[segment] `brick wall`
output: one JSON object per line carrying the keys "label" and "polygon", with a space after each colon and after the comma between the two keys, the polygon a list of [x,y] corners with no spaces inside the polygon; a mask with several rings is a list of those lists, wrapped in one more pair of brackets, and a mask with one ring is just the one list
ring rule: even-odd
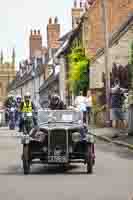
{"label": "brick wall", "polygon": [[109,22],[111,26],[110,29],[111,33],[113,30],[114,32],[116,28],[123,22],[124,22],[125,18],[131,13],[129,12],[133,12],[133,0],[110,0],[109,3],[110,1],[110,6],[109,10],[112,10],[110,11]]}
{"label": "brick wall", "polygon": [[[92,6],[88,11],[88,26],[89,30],[86,34],[88,35],[88,45],[87,49],[93,54],[95,54],[96,50],[99,48],[103,47],[103,29],[101,14],[101,0],[96,0],[94,4]],[[108,29],[110,33],[114,32],[124,21],[128,16],[131,13],[129,12],[133,12],[133,0],[108,0],[108,11],[107,9],[108,15]]]}
{"label": "brick wall", "polygon": [[89,31],[89,38],[88,45],[90,46],[88,46],[91,52],[92,53],[94,54],[95,53],[97,48],[102,46],[103,40],[102,28],[101,15],[100,4],[100,0],[95,0],[97,1],[93,4],[92,8],[89,9],[88,14]]}

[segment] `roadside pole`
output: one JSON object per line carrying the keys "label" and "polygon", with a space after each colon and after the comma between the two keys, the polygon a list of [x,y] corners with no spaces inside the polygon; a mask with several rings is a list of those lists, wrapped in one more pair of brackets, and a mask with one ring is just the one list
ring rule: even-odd
{"label": "roadside pole", "polygon": [[35,104],[36,102],[36,90],[35,77],[35,59],[34,62],[32,64],[32,71],[33,85],[33,97]]}
{"label": "roadside pole", "polygon": [[106,106],[107,104],[106,111],[106,124],[108,128],[110,125],[110,79],[109,62],[109,39],[108,24],[108,20],[107,5],[107,1],[109,0],[101,0],[101,5],[102,21],[103,28],[104,44],[104,51],[105,67],[105,71],[106,87]]}
{"label": "roadside pole", "polygon": [[64,57],[62,56],[61,55],[60,61],[60,65],[59,80],[59,89],[60,87],[59,91],[60,89],[60,94],[61,98],[66,105],[66,93],[65,95],[66,91],[66,81],[65,77],[66,73],[65,66],[66,65],[65,62],[66,62]]}

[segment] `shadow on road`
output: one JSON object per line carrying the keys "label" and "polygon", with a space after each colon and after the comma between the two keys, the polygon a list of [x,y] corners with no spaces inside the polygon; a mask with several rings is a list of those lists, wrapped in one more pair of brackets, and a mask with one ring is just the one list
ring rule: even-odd
{"label": "shadow on road", "polygon": [[[64,175],[62,176],[67,175],[85,175],[87,174],[86,170],[86,166],[84,164],[83,166],[85,167],[81,168],[81,166],[71,165],[69,167],[53,166],[43,166],[45,165],[40,166],[36,165],[37,166],[33,165],[31,166],[31,170],[29,174],[30,175]],[[0,172],[0,176],[7,176],[11,175],[18,176],[23,176],[23,169],[19,166],[13,166],[9,168],[8,168],[6,172],[6,170],[2,172]]]}

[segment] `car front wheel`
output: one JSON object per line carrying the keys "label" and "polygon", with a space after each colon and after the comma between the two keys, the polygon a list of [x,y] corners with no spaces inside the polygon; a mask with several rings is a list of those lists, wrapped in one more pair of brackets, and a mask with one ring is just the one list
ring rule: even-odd
{"label": "car front wheel", "polygon": [[24,174],[27,175],[28,175],[30,171],[30,167],[29,156],[28,145],[24,145],[23,150],[23,159],[22,157],[23,162],[23,166]]}
{"label": "car front wheel", "polygon": [[92,145],[89,145],[88,148],[88,153],[87,166],[87,174],[92,174],[93,172],[93,163],[92,150]]}

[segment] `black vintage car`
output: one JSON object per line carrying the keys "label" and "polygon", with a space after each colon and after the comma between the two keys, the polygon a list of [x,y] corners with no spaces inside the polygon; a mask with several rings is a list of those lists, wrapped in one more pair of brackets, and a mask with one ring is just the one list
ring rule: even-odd
{"label": "black vintage car", "polygon": [[[93,137],[84,126],[83,121],[82,113],[78,111],[66,110],[53,110],[55,111],[47,110],[41,110],[38,114],[38,128],[33,128],[30,133],[22,136],[23,151],[22,158],[23,164],[24,174],[29,174],[31,165],[35,163],[50,164],[58,164],[63,166],[67,165],[71,163],[82,163],[86,164],[87,168],[87,173],[93,173],[93,166],[95,162],[94,147],[94,139]],[[84,133],[84,137],[83,134],[81,134]]]}

